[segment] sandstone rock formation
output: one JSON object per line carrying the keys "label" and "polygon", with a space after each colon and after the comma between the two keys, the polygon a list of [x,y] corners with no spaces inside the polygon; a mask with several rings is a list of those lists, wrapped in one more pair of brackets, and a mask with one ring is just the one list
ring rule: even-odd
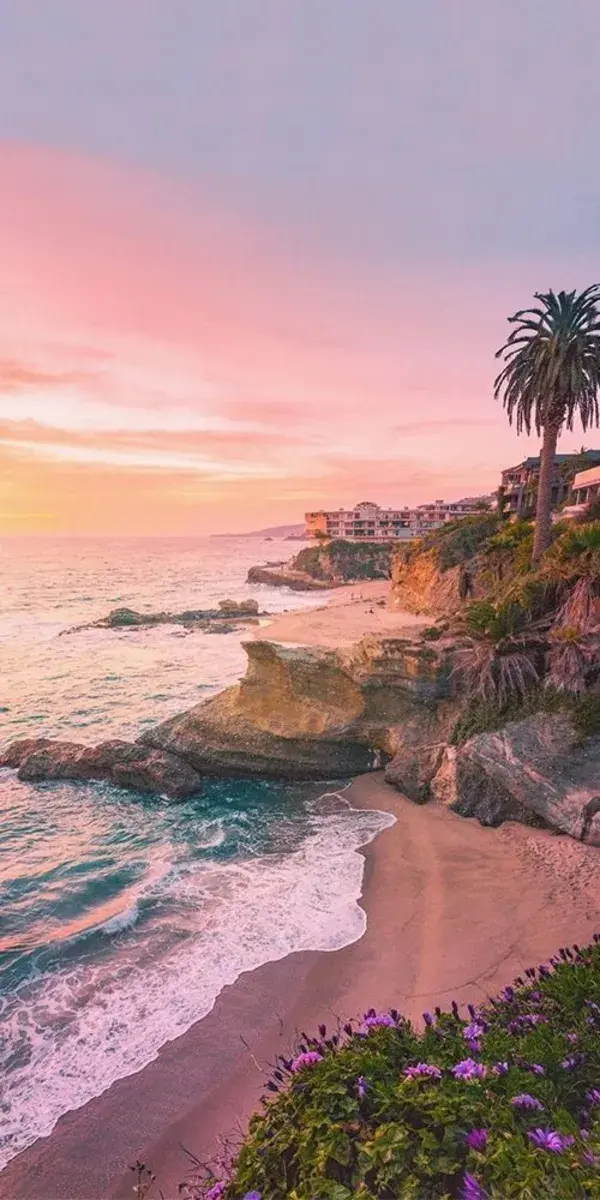
{"label": "sandstone rock formation", "polygon": [[65,780],[79,782],[94,780],[106,780],[124,788],[130,788],[142,793],[157,793],[173,799],[181,800],[201,791],[202,777],[184,760],[165,752],[136,744],[113,740],[93,747],[41,738],[23,740],[13,743],[0,758],[0,767],[16,768],[20,779],[31,782],[47,780]]}
{"label": "sandstone rock formation", "polygon": [[348,654],[317,647],[290,647],[259,640],[245,645],[249,667],[240,684],[143,734],[141,742],[185,757],[202,775],[256,775],[275,778],[319,779],[347,776],[379,767],[393,754],[404,722],[416,718],[417,710],[429,704],[435,712],[435,701],[449,693],[449,675],[444,646],[433,649],[407,639],[365,638]]}
{"label": "sandstone rock formation", "polygon": [[565,714],[540,714],[507,724],[502,730],[479,734],[459,747],[448,746],[440,767],[431,784],[431,796],[463,815],[477,817],[483,825],[497,825],[506,820],[517,820],[526,824],[544,824],[578,839],[600,846],[600,737],[592,737],[581,745],[570,717]]}
{"label": "sandstone rock formation", "polygon": [[417,728],[419,712],[428,712],[427,733],[434,736],[437,707],[449,694],[448,648],[438,643],[434,649],[421,642],[403,638],[371,637],[344,654],[317,647],[295,648],[258,640],[247,644],[248,670],[238,685],[146,732],[135,744],[110,741],[93,748],[41,739],[13,744],[0,761],[0,765],[17,768],[22,779],[104,779],[140,790],[156,790],[175,797],[197,792],[202,776],[255,776],[280,779],[327,779],[347,777],[382,766],[397,751],[405,725]]}
{"label": "sandstone rock formation", "polygon": [[482,592],[475,563],[466,563],[442,571],[438,565],[435,551],[428,551],[411,555],[404,550],[399,552],[392,562],[392,578],[391,599],[393,607],[399,610],[447,617],[457,613],[467,598],[478,598]]}

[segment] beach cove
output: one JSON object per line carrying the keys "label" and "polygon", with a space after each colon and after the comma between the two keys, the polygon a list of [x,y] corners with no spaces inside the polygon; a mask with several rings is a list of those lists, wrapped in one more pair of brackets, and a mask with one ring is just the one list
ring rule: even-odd
{"label": "beach cove", "polygon": [[[0,1196],[26,1200],[131,1195],[132,1177],[126,1168],[138,1157],[150,1165],[167,1200],[175,1196],[190,1167],[180,1143],[205,1162],[219,1153],[220,1137],[237,1137],[255,1108],[276,1055],[288,1053],[301,1029],[311,1033],[321,1020],[331,1026],[370,1007],[397,1007],[414,1020],[436,1003],[481,1001],[531,964],[544,961],[558,944],[588,940],[600,920],[600,906],[594,887],[597,851],[562,837],[508,823],[496,831],[463,819],[441,805],[415,806],[373,773],[358,779],[341,794],[355,808],[389,814],[388,826],[364,847],[365,869],[360,904],[366,915],[366,931],[337,951],[292,953],[243,975],[221,991],[210,1013],[180,1037],[168,1042],[142,1071],[119,1080],[100,1096],[61,1118],[51,1135],[23,1152],[0,1174]],[[335,593],[332,605],[303,614],[282,614],[268,629],[268,637],[290,644],[349,645],[369,633],[406,631],[416,618],[381,607],[387,585],[369,584]]]}

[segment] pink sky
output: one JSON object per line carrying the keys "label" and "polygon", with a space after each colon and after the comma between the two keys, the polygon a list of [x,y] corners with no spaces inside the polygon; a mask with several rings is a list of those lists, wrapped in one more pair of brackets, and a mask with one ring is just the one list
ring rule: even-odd
{"label": "pink sky", "polygon": [[[504,340],[506,315],[528,301],[534,288],[586,285],[585,263],[487,262],[472,268],[407,262],[403,269],[325,254],[293,228],[262,226],[208,189],[102,159],[46,148],[7,143],[0,145],[0,256],[4,283],[0,292],[0,532],[189,534],[240,530],[302,519],[305,509],[372,499],[383,504],[454,498],[495,488],[500,468],[538,449],[535,441],[516,438],[492,397],[495,349]],[[578,432],[560,448],[579,448],[583,437]]]}

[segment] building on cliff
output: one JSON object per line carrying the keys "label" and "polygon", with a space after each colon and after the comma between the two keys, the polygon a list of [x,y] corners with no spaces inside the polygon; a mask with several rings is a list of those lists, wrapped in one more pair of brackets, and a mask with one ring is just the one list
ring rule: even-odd
{"label": "building on cliff", "polygon": [[600,498],[600,464],[589,469],[578,472],[573,481],[569,506],[563,510],[562,516],[572,517],[581,514],[590,503]]}
{"label": "building on cliff", "polygon": [[[540,455],[527,458],[517,465],[502,471],[501,481],[507,513],[521,516],[535,508],[540,470]],[[552,494],[552,507],[556,508],[569,498],[577,472],[587,474],[581,469],[585,466],[594,467],[600,466],[600,450],[588,450],[573,454],[556,454]]]}
{"label": "building on cliff", "polygon": [[449,522],[476,513],[489,506],[490,497],[479,497],[450,502],[439,500],[415,507],[406,507],[397,509],[383,508],[372,502],[361,502],[352,509],[321,510],[305,513],[306,535],[312,538],[324,537],[351,540],[402,540],[418,537]]}

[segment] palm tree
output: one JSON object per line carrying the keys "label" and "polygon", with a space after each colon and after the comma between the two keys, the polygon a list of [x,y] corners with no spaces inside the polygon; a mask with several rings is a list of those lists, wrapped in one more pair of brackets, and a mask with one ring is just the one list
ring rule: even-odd
{"label": "palm tree", "polygon": [[600,285],[594,285],[581,292],[534,293],[539,306],[521,310],[508,319],[515,327],[495,357],[504,359],[505,364],[494,385],[494,397],[501,400],[511,422],[515,419],[517,432],[530,434],[532,425],[543,438],[537,499],[533,562],[537,562],[550,543],[552,487],[557,441],[564,426],[572,430],[575,417],[579,417],[583,430],[600,423],[598,392],[600,385]]}

